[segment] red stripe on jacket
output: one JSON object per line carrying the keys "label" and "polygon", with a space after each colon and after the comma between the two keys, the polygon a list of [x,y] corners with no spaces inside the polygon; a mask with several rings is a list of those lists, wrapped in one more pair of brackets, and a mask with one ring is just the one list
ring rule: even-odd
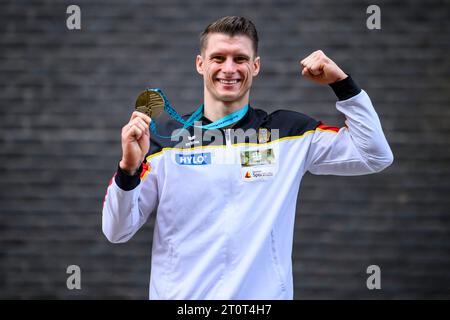
{"label": "red stripe on jacket", "polygon": [[338,127],[330,126],[326,125],[321,122],[320,123],[317,127],[318,128],[324,130],[329,130],[337,132],[340,130]]}

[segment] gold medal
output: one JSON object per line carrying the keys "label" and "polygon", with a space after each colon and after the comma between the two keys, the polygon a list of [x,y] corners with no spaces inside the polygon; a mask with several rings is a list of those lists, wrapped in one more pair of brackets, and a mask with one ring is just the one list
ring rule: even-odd
{"label": "gold medal", "polygon": [[143,113],[147,115],[151,118],[155,118],[161,113],[164,108],[164,100],[162,96],[158,92],[149,90],[144,90],[146,91],[141,92],[137,98],[135,105],[135,110]]}

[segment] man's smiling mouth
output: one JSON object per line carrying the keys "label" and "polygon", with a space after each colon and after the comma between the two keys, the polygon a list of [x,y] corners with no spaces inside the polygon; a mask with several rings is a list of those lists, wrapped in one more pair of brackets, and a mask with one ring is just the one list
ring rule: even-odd
{"label": "man's smiling mouth", "polygon": [[238,79],[222,79],[218,78],[217,81],[218,81],[222,84],[229,85],[236,84],[242,80]]}

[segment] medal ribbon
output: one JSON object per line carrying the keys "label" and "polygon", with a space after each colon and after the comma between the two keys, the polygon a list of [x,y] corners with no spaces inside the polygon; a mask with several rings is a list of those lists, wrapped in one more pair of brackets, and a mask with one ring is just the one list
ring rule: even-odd
{"label": "medal ribbon", "polygon": [[[191,126],[208,130],[214,129],[218,129],[232,124],[238,121],[244,117],[247,112],[249,108],[249,103],[242,108],[224,117],[209,124],[200,126],[194,125],[194,122],[197,121],[203,117],[204,104],[198,107],[194,113],[190,116],[188,120],[184,120],[172,107],[169,102],[162,90],[158,88],[154,89],[146,89],[158,92],[163,98],[164,102],[164,111],[168,113],[172,118],[183,125],[183,129],[185,129]],[[164,138],[171,138],[180,135],[183,130],[181,128],[179,133],[173,136],[162,136],[157,133],[156,124],[153,120],[150,124],[150,128],[153,134],[159,137]]]}

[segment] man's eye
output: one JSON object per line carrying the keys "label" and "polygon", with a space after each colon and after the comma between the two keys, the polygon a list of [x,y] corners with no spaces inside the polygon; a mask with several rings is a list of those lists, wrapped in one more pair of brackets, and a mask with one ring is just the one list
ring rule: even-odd
{"label": "man's eye", "polygon": [[212,57],[212,60],[216,62],[222,62],[224,61],[224,57],[219,56],[216,56]]}
{"label": "man's eye", "polygon": [[236,57],[235,60],[236,62],[241,63],[248,61],[248,58],[246,57]]}

